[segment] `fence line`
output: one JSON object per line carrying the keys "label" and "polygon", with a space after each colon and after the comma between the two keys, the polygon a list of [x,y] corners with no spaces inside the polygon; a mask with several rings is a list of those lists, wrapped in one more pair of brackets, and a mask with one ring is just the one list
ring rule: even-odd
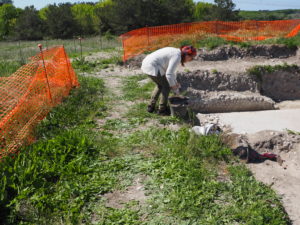
{"label": "fence line", "polygon": [[68,95],[71,89],[79,85],[76,75],[71,65],[63,46],[59,46],[39,52],[36,56],[31,58],[30,62],[19,69],[9,77],[0,77],[0,158],[15,152],[21,145],[32,143],[34,140],[33,130],[37,123],[43,119],[53,107],[61,103],[64,97]]}
{"label": "fence line", "polygon": [[209,37],[220,37],[230,41],[240,42],[249,41],[260,41],[272,38],[284,37],[289,38],[297,35],[300,29],[300,19],[296,19],[294,20],[261,21],[244,21],[234,22],[216,21],[200,22],[188,23],[142,28],[130,31],[120,36],[122,40],[124,52],[123,59],[125,61],[132,57],[149,50],[153,50],[168,45],[173,45],[185,39],[200,40]]}

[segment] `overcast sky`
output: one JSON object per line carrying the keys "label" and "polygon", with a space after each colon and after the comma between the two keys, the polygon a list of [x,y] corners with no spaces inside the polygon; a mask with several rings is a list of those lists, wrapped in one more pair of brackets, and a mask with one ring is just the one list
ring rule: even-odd
{"label": "overcast sky", "polygon": [[[300,9],[300,0],[233,0],[233,1],[236,5],[236,9],[247,10],[267,10],[288,9]],[[77,2],[98,2],[98,0],[79,0],[81,1],[75,0],[23,0],[13,0],[15,6],[20,8],[24,8],[26,6],[34,5],[36,9],[39,9],[45,7],[46,5],[56,3],[56,4],[66,2],[76,3]],[[200,1],[205,2],[214,3],[214,0],[196,0],[196,3]]]}

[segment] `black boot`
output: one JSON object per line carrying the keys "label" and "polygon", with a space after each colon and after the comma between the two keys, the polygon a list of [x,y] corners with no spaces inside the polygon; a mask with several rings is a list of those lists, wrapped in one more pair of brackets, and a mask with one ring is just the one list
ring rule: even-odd
{"label": "black boot", "polygon": [[155,110],[155,105],[148,105],[147,110],[149,113],[153,113]]}
{"label": "black boot", "polygon": [[158,114],[164,116],[170,116],[171,115],[170,108],[168,107],[161,109],[158,110]]}

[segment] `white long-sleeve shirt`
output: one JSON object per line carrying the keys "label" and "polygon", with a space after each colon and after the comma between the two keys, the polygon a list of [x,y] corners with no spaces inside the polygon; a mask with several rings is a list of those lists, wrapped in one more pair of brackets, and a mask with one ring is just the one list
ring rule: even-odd
{"label": "white long-sleeve shirt", "polygon": [[177,84],[175,71],[176,71],[177,66],[180,64],[181,60],[181,53],[180,49],[172,47],[167,47],[163,48],[153,52],[147,56],[145,58],[142,63],[142,64],[141,68],[144,73],[153,76],[157,76],[159,72],[161,75],[165,75],[168,82],[170,86],[173,86]]}

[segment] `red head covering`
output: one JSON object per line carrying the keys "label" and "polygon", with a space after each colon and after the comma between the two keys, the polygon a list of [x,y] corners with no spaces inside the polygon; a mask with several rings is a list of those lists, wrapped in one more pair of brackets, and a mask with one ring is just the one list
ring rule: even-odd
{"label": "red head covering", "polygon": [[188,55],[194,57],[197,55],[197,51],[196,48],[192,47],[194,46],[188,45],[190,46],[183,46],[180,48],[181,52],[185,55]]}

